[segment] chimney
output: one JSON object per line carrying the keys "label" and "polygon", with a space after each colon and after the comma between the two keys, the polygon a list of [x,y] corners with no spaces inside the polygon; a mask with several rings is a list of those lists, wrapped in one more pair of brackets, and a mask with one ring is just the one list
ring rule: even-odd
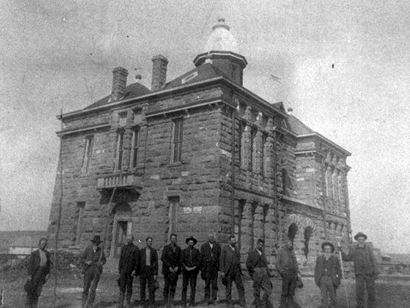
{"label": "chimney", "polygon": [[125,68],[121,67],[117,67],[113,69],[113,78],[112,89],[112,93],[111,95],[112,101],[117,101],[121,99],[124,96],[127,82],[127,78],[128,72]]}
{"label": "chimney", "polygon": [[151,90],[154,91],[160,90],[162,88],[166,81],[167,68],[168,60],[167,58],[161,55],[157,55],[152,58],[153,65],[152,74],[152,81]]}

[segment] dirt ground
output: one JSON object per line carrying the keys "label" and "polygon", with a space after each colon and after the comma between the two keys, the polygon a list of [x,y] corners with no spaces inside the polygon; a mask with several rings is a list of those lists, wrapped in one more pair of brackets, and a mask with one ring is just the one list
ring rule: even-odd
{"label": "dirt ground", "polygon": [[[377,302],[377,307],[384,308],[399,308],[410,307],[410,282],[408,281],[393,279],[379,279],[376,285]],[[82,281],[80,276],[75,274],[68,274],[63,277],[59,277],[59,282],[57,292],[57,307],[80,307]],[[24,307],[24,301],[25,295],[23,288],[26,277],[18,277],[6,276],[0,273],[0,288],[4,289],[5,299],[5,303],[4,307],[15,308]],[[99,284],[95,307],[115,307],[118,292],[116,283],[117,275],[109,273],[104,273]],[[317,308],[320,304],[320,294],[312,279],[307,277],[303,279],[305,288],[297,290],[296,301],[304,308]],[[346,281],[338,290],[337,294],[339,307],[355,307],[355,302],[354,281]],[[54,279],[52,276],[44,287],[42,295],[40,299],[39,307],[43,308],[52,307]],[[272,296],[274,307],[279,307],[280,289],[280,279],[272,279],[274,290]],[[200,302],[203,300],[203,291],[204,283],[198,276],[197,295],[197,307],[209,307]],[[249,308],[253,299],[252,290],[252,282],[246,279],[245,283],[246,297]],[[225,291],[222,285],[218,294],[218,307],[225,307],[224,301]],[[137,278],[134,284],[134,288],[133,301],[139,298],[139,283]],[[158,305],[162,305],[162,288],[156,291],[156,298]],[[181,285],[182,281],[181,277],[178,282],[176,300],[179,301],[181,297]],[[237,298],[236,290],[234,286],[233,294],[233,298]],[[349,299],[349,305],[347,304],[345,293]],[[160,280],[161,288],[164,282]]]}

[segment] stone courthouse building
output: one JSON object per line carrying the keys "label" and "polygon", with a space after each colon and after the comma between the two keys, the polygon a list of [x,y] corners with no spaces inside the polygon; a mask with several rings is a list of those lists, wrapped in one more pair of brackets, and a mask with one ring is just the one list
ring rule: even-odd
{"label": "stone courthouse building", "polygon": [[220,241],[225,242],[231,233],[237,234],[243,255],[254,246],[258,238],[265,238],[267,256],[274,262],[276,251],[289,236],[294,242],[299,262],[303,265],[311,266],[323,240],[344,237],[345,242],[350,239],[350,225],[346,159],[350,153],[322,135],[314,131],[286,111],[283,104],[268,102],[243,86],[243,77],[247,63],[246,58],[238,53],[237,44],[224,20],[220,19],[213,28],[203,53],[198,54],[193,61],[195,68],[167,82],[167,58],[161,55],[153,56],[151,90],[140,83],[127,84],[127,69],[120,67],[114,68],[111,94],[83,109],[60,115],[63,129],[57,133],[61,140],[62,183],[57,175],[49,225],[50,234],[55,235],[62,187],[62,206],[60,247],[83,247],[94,234],[106,235],[106,248],[111,258],[116,257],[127,233],[132,233],[142,242],[148,235],[153,236],[155,247],[162,247],[171,233],[178,233],[182,245],[186,236],[193,235],[203,242],[211,230],[217,232]]}

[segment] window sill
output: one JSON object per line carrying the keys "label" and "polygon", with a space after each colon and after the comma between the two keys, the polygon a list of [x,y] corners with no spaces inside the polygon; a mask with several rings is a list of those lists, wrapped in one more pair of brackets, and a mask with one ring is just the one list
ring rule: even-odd
{"label": "window sill", "polygon": [[178,162],[169,163],[168,166],[169,167],[177,167],[183,165],[183,162],[180,161]]}

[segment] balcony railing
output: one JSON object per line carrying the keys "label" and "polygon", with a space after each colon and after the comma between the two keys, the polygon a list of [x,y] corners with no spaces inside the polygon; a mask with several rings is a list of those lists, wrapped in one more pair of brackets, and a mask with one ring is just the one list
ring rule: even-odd
{"label": "balcony railing", "polygon": [[133,174],[112,174],[114,175],[109,175],[101,177],[97,179],[97,189],[110,189],[116,187],[121,188],[125,188],[140,187],[141,183],[140,178]]}

